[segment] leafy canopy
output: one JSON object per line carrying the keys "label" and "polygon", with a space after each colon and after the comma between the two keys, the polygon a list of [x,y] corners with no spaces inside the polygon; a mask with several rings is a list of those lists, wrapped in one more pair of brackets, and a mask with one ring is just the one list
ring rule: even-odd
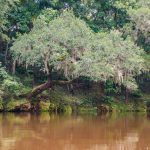
{"label": "leafy canopy", "polygon": [[111,78],[117,83],[122,84],[127,87],[131,89],[136,88],[135,80],[134,77],[140,74],[144,68],[144,61],[143,57],[144,51],[137,46],[129,37],[125,39],[122,38],[122,34],[116,30],[109,33],[93,33],[87,26],[83,21],[75,17],[72,12],[68,11],[64,11],[60,16],[56,17],[57,12],[53,10],[48,10],[51,16],[48,22],[47,18],[43,14],[35,21],[33,30],[29,34],[25,34],[21,36],[16,40],[11,49],[14,59],[16,60],[21,64],[26,64],[26,66],[38,66],[49,75],[50,68],[54,69],[52,70],[62,71],[67,78],[74,78],[78,76],[86,76],[96,81],[101,80],[105,81]]}
{"label": "leafy canopy", "polygon": [[92,78],[92,79],[96,81],[101,80],[105,81],[108,79],[112,79],[117,83],[122,84],[130,89],[136,88],[136,86],[134,78],[136,75],[140,74],[143,69],[144,71],[144,60],[142,56],[144,53],[144,51],[138,47],[132,42],[131,38],[127,38],[125,41],[121,36],[123,35],[117,31],[112,31],[109,33],[97,33],[96,37],[92,43],[93,43],[93,47],[92,51],[86,51],[79,62],[78,62],[76,71],[79,75],[88,76]]}
{"label": "leafy canopy", "polygon": [[[79,59],[82,54],[84,50],[90,49],[90,40],[92,36],[92,32],[87,26],[84,21],[81,20],[75,17],[72,12],[70,12],[64,11],[60,16],[53,19],[54,20],[47,21],[47,17],[43,15],[42,15],[35,21],[34,26],[32,30],[29,34],[25,34],[21,36],[16,40],[11,49],[14,59],[18,61],[18,62],[22,64],[26,64],[26,66],[37,66],[48,73],[49,73],[49,67],[50,67],[56,70],[63,70],[63,71],[66,76],[66,77],[70,77],[71,75],[73,65],[76,60]],[[57,12],[53,10],[49,10],[50,16],[55,16]]]}

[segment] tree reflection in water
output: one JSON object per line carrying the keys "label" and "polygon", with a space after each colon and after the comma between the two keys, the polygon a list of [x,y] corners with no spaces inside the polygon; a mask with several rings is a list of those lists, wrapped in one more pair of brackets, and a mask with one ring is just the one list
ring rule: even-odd
{"label": "tree reflection in water", "polygon": [[150,149],[150,133],[149,135],[150,127],[150,122],[148,118],[144,115],[136,114],[129,114],[121,115],[109,114],[101,116],[60,116],[52,115],[45,113],[38,115],[26,113],[20,114],[15,114],[12,113],[8,114],[0,114],[0,150],[62,150],[139,150]]}

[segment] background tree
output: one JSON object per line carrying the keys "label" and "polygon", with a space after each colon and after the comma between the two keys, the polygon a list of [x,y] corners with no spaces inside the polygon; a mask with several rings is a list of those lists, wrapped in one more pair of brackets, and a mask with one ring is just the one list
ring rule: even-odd
{"label": "background tree", "polygon": [[0,3],[1,4],[0,7],[0,36],[2,39],[3,35],[4,37],[3,32],[7,30],[6,26],[5,26],[8,21],[7,18],[8,20],[8,12],[9,12],[11,8],[15,6],[16,2],[18,2],[18,0],[1,0]]}

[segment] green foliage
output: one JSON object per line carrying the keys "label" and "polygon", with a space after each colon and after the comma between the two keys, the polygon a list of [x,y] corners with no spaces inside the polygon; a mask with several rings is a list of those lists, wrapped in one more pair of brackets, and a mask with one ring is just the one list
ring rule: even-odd
{"label": "green foliage", "polygon": [[[51,101],[54,105],[55,106],[59,107],[59,105],[64,105],[71,104],[69,105],[74,104],[78,104],[79,102],[79,98],[75,97],[77,96],[72,96],[72,95],[65,92],[63,88],[59,87],[55,87],[55,89],[51,91],[50,90],[49,97],[50,103]],[[53,108],[53,105],[52,106]]]}
{"label": "green foliage", "polygon": [[135,90],[137,91],[133,91],[131,94],[131,96],[133,96],[135,98],[139,98],[143,97],[143,95],[141,91],[139,90]]}
{"label": "green foliage", "polygon": [[[11,9],[8,13],[8,20],[6,26],[7,24],[7,27],[11,30],[8,30],[8,35],[9,33],[11,37],[12,37],[16,36],[16,32],[19,33],[25,33],[30,31],[32,27],[33,21],[33,20],[39,15],[40,11],[38,7],[38,3],[37,5],[34,1],[35,0],[31,0],[27,2],[28,1],[23,1],[19,0],[19,3],[17,3],[16,7]],[[11,28],[14,26],[16,26],[16,28]]]}
{"label": "green foliage", "polygon": [[40,111],[43,111],[41,112],[46,111],[50,111],[50,102],[42,102],[41,100],[40,105]]}
{"label": "green foliage", "polygon": [[86,114],[91,115],[89,114],[96,115],[97,115],[97,108],[95,107],[79,107],[78,109],[78,113],[81,114]]}
{"label": "green foliage", "polygon": [[66,114],[71,114],[72,113],[72,109],[71,106],[67,105],[64,105],[62,109],[62,111]]}
{"label": "green foliage", "polygon": [[149,52],[150,47],[149,34],[150,30],[149,26],[150,18],[150,7],[149,9],[148,5],[146,5],[142,7],[141,6],[136,9],[130,9],[129,8],[128,13],[130,17],[130,19],[132,23],[132,29],[131,27],[132,31],[131,30],[130,34],[137,43],[139,45],[143,47],[146,52]]}
{"label": "green foliage", "polygon": [[0,97],[0,111],[3,111],[4,109],[3,105],[3,101]]}
{"label": "green foliage", "polygon": [[0,97],[6,96],[10,97],[14,96],[18,96],[21,92],[21,88],[23,88],[23,86],[17,78],[11,76],[6,72],[5,68],[0,66]]}
{"label": "green foliage", "polygon": [[[49,71],[48,65],[52,67],[56,70],[63,70],[65,76],[69,78],[73,74],[71,74],[73,67],[74,63],[75,63],[77,58],[79,58],[83,51],[89,48],[89,41],[91,37],[92,32],[91,31],[86,25],[83,21],[75,17],[72,12],[69,12],[65,11],[65,12],[55,19],[51,21],[48,25],[43,16],[42,19],[38,20],[37,21],[33,29],[29,34],[25,34],[18,38],[11,48],[12,53],[15,60],[18,60],[19,63],[26,64],[26,66],[38,66],[44,71],[48,73]],[[41,26],[42,24],[42,28],[41,30]]]}
{"label": "green foliage", "polygon": [[127,10],[131,8],[137,7],[137,0],[119,0],[115,1],[115,4],[114,5],[118,8]]}
{"label": "green foliage", "polygon": [[80,0],[76,2],[68,2],[70,6],[71,7],[72,7],[75,13],[78,17],[80,17],[85,20],[88,25],[96,32],[104,30],[110,30],[114,28],[119,28],[123,26],[127,21],[128,23],[128,17],[127,12],[125,8],[121,8],[116,5],[117,2],[122,3],[124,6],[125,2],[124,1],[112,0],[114,1],[106,0],[101,0],[103,1],[95,0],[88,0],[80,1]]}
{"label": "green foliage", "polygon": [[107,80],[104,84],[104,93],[107,95],[112,95],[118,92],[117,91],[117,90],[115,86],[113,81],[111,80]]}
{"label": "green foliage", "polygon": [[52,8],[49,8],[42,10],[40,14],[37,18],[37,19],[34,24],[35,27],[36,25],[36,21],[40,21],[41,23],[45,23],[44,22],[48,24],[49,24],[49,22],[56,18],[58,15],[58,11],[56,10],[50,9]]}
{"label": "green foliage", "polygon": [[[16,100],[12,99],[8,101],[5,105],[5,111],[11,112],[19,110],[17,109],[22,107],[20,106],[27,103],[29,105],[28,101],[24,100]],[[29,111],[29,110],[28,109],[28,111]]]}
{"label": "green foliage", "polygon": [[88,97],[90,98],[85,97],[84,99],[84,97],[80,99],[79,105],[82,107],[88,107],[86,108],[91,107],[93,106],[93,103],[92,98]]}
{"label": "green foliage", "polygon": [[0,61],[0,81],[1,83],[4,79],[8,78],[8,74],[5,69],[4,66],[3,68]]}
{"label": "green foliage", "polygon": [[150,9],[150,1],[148,0],[138,0],[137,5],[140,7],[149,7]]}
{"label": "green foliage", "polygon": [[150,16],[150,9],[146,7],[144,8],[143,6],[142,8],[136,9],[137,10],[133,9],[129,10],[129,14],[131,18],[135,23],[135,26],[137,31],[139,30],[147,37],[150,30],[149,26]]}
{"label": "green foliage", "polygon": [[8,92],[10,97],[10,95],[13,96],[18,96],[20,94],[21,90],[20,90],[22,87],[22,85],[15,80],[13,79],[5,79],[3,82],[2,87],[3,91],[5,91],[8,95]]}
{"label": "green foliage", "polygon": [[[79,78],[83,81],[84,79],[84,86],[88,87],[89,81],[93,86],[93,82],[104,82],[104,91],[99,94],[88,98],[85,96],[78,98],[74,96],[62,94],[64,92],[56,91],[50,91],[52,103],[41,102],[42,110],[52,109],[53,110],[59,109],[61,111],[70,111],[70,105],[78,104],[82,107],[90,107],[98,104],[93,104],[93,102],[99,100],[101,96],[103,103],[111,105],[114,101],[113,96],[119,94],[124,93],[124,91],[120,91],[116,88],[124,86],[131,90],[131,96],[136,97],[142,97],[141,93],[134,90],[138,88],[137,79],[142,74],[142,81],[138,81],[143,86],[149,79],[150,59],[149,55],[150,49],[150,40],[149,36],[150,32],[150,4],[149,0],[85,0],[68,0],[64,1],[58,0],[37,0],[0,0],[0,55],[2,59],[4,56],[9,60],[2,66],[0,63],[0,99],[3,103],[7,99],[11,99],[30,92],[32,88],[33,84],[38,84],[44,81],[46,77],[45,73],[50,74],[52,71],[52,79],[59,80],[57,79],[71,80]],[[17,72],[16,76],[10,74],[9,70],[13,70],[11,62],[16,62],[16,68]],[[146,52],[145,54],[143,48]]]}
{"label": "green foliage", "polygon": [[113,103],[114,99],[112,96],[104,96],[102,99],[102,103],[110,105]]}
{"label": "green foliage", "polygon": [[76,71],[79,75],[91,77],[92,79],[96,81],[101,80],[105,81],[108,79],[113,79],[114,83],[122,84],[130,89],[132,89],[136,88],[136,85],[134,80],[134,76],[141,74],[145,67],[144,66],[144,61],[143,57],[144,51],[138,47],[137,46],[129,37],[125,40],[121,37],[121,33],[117,31],[113,31],[109,34],[105,33],[101,33],[97,34],[95,39],[92,41],[93,47],[93,51],[86,51],[80,61],[78,62]]}
{"label": "green foliage", "polygon": [[6,29],[8,28],[4,25],[6,25],[8,21],[8,14],[7,14],[10,10],[11,8],[15,6],[15,4],[19,1],[17,0],[0,0],[0,37],[3,38],[8,38],[6,37],[8,36],[4,35],[4,31],[8,30]]}
{"label": "green foliage", "polygon": [[116,95],[118,91],[119,94],[119,92],[113,81],[114,80],[107,80],[104,84],[104,96],[102,98],[102,103],[109,104],[110,105],[114,100],[115,93]]}

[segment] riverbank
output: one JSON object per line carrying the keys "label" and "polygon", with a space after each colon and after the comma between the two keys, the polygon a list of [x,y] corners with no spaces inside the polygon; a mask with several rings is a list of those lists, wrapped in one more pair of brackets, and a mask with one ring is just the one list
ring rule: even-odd
{"label": "riverbank", "polygon": [[[138,104],[131,103],[125,104],[121,102],[112,102],[114,103],[107,105],[109,104],[102,104],[96,107],[93,106],[89,107],[75,106],[62,104],[61,106],[56,106],[55,104],[48,101],[41,101],[39,104],[39,111],[42,112],[62,113],[66,113],[79,112],[83,113],[90,112],[96,112],[100,113],[111,112],[144,112],[148,111],[148,107],[147,107],[146,103],[141,103],[137,105]],[[0,111],[3,112],[30,112],[31,110],[31,103],[26,100],[13,100],[9,102],[8,102],[5,107],[1,106]]]}
{"label": "riverbank", "polygon": [[69,114],[76,113],[94,113],[119,112],[143,112],[150,111],[150,96],[149,94],[141,93],[133,93],[129,95],[129,99],[128,103],[126,103],[123,95],[111,96],[106,96],[100,86],[94,85],[90,88],[88,89],[81,88],[76,89],[75,88],[74,93],[72,93],[66,89],[68,88],[58,86],[54,89],[50,91],[45,91],[41,94],[40,94],[35,98],[30,101],[29,101],[25,98],[16,97],[16,98],[12,97],[10,98],[0,99],[0,111],[3,112],[28,112],[35,111],[40,112],[61,113],[65,113]]}
{"label": "riverbank", "polygon": [[[19,99],[21,100],[11,100],[4,104],[5,103],[1,101],[0,106],[0,111],[3,112],[26,112],[37,111],[41,112],[60,113],[64,113],[68,114],[77,113],[97,113],[116,112],[144,112],[149,111],[149,109],[146,102],[141,102],[143,103],[138,104],[131,102],[127,104],[126,104],[122,102],[113,102],[109,104],[101,104],[97,106],[83,106],[79,104],[77,105],[73,104],[61,103],[57,104],[53,102],[48,101],[50,100],[40,101],[38,104],[38,110],[37,108],[33,109],[30,102],[28,100],[24,99]],[[35,105],[36,107],[36,104]]]}

